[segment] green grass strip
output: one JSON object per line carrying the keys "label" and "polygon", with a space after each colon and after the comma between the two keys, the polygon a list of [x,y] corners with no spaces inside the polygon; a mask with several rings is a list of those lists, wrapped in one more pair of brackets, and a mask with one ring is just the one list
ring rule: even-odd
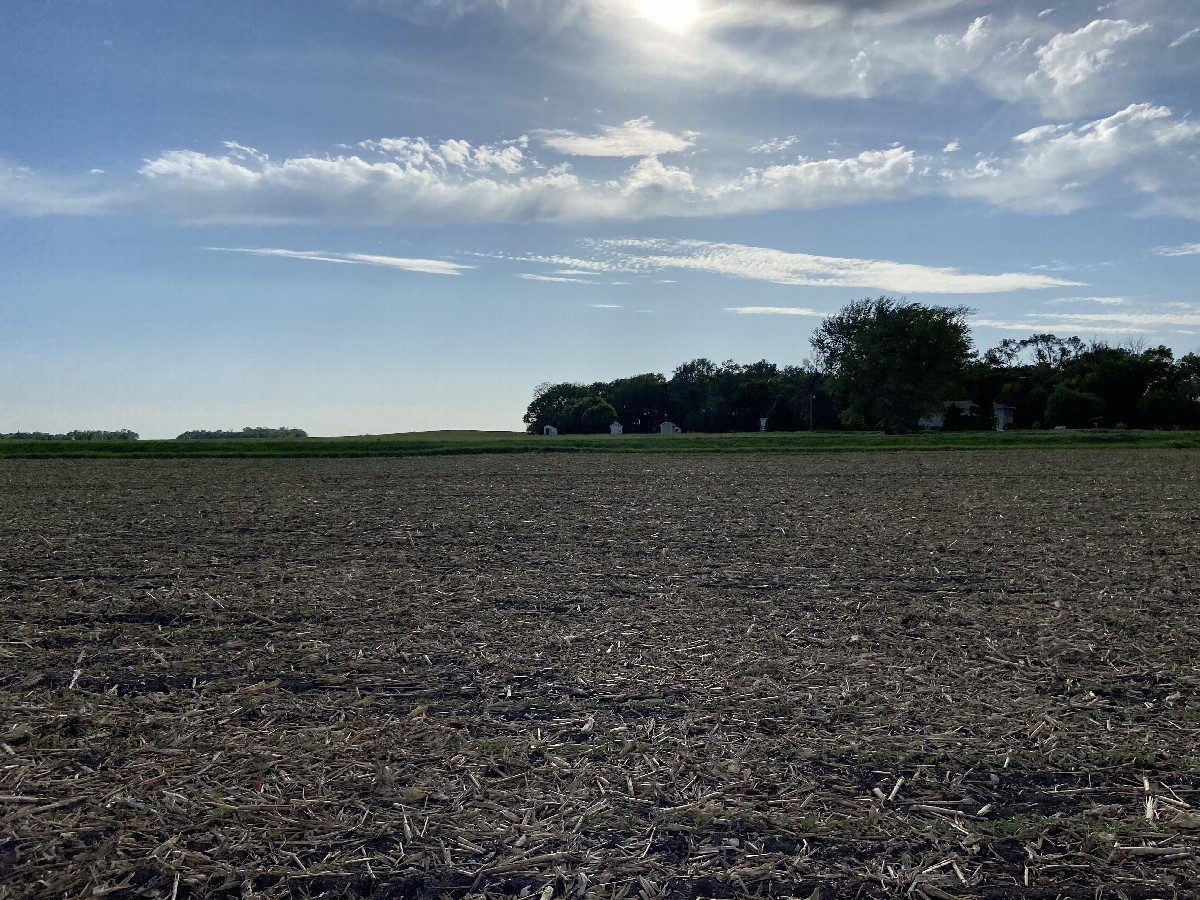
{"label": "green grass strip", "polygon": [[127,441],[60,441],[0,440],[0,458],[19,459],[74,458],[300,458],[564,452],[616,453],[719,453],[946,450],[1028,448],[1063,449],[1087,447],[1109,447],[1157,449],[1200,449],[1200,432],[1086,429],[1088,430],[931,433],[890,435],[874,432],[772,432],[764,433],[649,435],[573,435],[545,436],[506,432],[449,431],[335,438]]}

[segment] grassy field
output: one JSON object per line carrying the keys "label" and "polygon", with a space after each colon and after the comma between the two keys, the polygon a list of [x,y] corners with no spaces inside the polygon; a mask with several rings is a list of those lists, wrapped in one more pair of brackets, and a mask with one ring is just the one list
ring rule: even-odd
{"label": "grassy field", "polygon": [[1101,446],[1147,449],[1177,449],[1200,448],[1200,432],[1174,432],[1091,429],[1087,430],[933,433],[887,435],[877,432],[783,432],[719,434],[534,436],[516,432],[444,431],[326,438],[280,439],[93,441],[0,440],[0,458],[308,458],[441,455],[496,453],[598,452],[603,453],[722,453],[1004,449],[1009,448],[1074,448]]}

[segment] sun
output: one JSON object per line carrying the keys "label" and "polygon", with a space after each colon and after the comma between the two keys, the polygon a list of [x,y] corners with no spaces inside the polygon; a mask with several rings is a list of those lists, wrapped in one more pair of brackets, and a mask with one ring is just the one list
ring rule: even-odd
{"label": "sun", "polygon": [[698,12],[695,0],[640,0],[641,15],[661,26],[676,31],[681,31],[692,25],[698,17]]}

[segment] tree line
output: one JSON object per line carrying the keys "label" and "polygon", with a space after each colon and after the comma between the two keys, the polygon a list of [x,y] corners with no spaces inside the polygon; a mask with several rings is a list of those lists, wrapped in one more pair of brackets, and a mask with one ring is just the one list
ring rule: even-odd
{"label": "tree line", "polygon": [[307,432],[298,428],[286,428],[246,427],[239,431],[205,430],[193,430],[182,433],[175,439],[182,440],[238,439],[243,438],[308,438]]}
{"label": "tree line", "polygon": [[[227,439],[240,438],[308,438],[307,432],[298,428],[245,427],[241,431],[199,430],[186,431],[178,436],[177,440]],[[43,432],[18,432],[0,435],[0,439],[23,440],[61,440],[88,441],[139,440],[139,433],[126,429],[116,431],[90,430],[77,430],[61,434],[55,434]]]}
{"label": "tree line", "polygon": [[21,440],[61,440],[84,441],[138,440],[140,436],[136,432],[125,429],[115,431],[93,430],[75,430],[61,434],[54,434],[42,432],[17,432],[5,434],[0,434],[0,439]]}
{"label": "tree line", "polygon": [[[970,308],[927,306],[885,296],[855,301],[824,321],[811,337],[812,357],[800,365],[779,366],[764,360],[749,364],[694,359],[675,368],[670,377],[650,372],[610,382],[541,384],[523,416],[530,433],[541,433],[548,424],[562,433],[605,433],[614,421],[633,433],[657,432],[661,423],[669,420],[689,432],[755,431],[764,417],[769,430],[866,429],[902,432],[917,430],[927,418],[940,414],[946,430],[994,429],[994,403],[1013,407],[1013,428],[1070,427],[1200,429],[1200,355],[1190,353],[1177,360],[1169,347],[1122,346],[1048,334],[1006,340],[982,353],[974,349],[967,320]],[[945,401],[969,401],[970,405],[947,406]]]}

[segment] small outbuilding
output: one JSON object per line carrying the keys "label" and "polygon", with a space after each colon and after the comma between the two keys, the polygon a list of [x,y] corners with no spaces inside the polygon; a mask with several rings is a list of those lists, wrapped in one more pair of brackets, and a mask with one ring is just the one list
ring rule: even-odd
{"label": "small outbuilding", "polygon": [[619,435],[623,434],[623,427],[619,422],[615,422],[610,425],[610,435]]}
{"label": "small outbuilding", "polygon": [[543,430],[543,435],[558,435],[558,429],[554,426],[550,425],[546,425]]}
{"label": "small outbuilding", "polygon": [[665,434],[675,434],[682,433],[682,429],[670,421],[664,421],[660,426],[660,433]]}

